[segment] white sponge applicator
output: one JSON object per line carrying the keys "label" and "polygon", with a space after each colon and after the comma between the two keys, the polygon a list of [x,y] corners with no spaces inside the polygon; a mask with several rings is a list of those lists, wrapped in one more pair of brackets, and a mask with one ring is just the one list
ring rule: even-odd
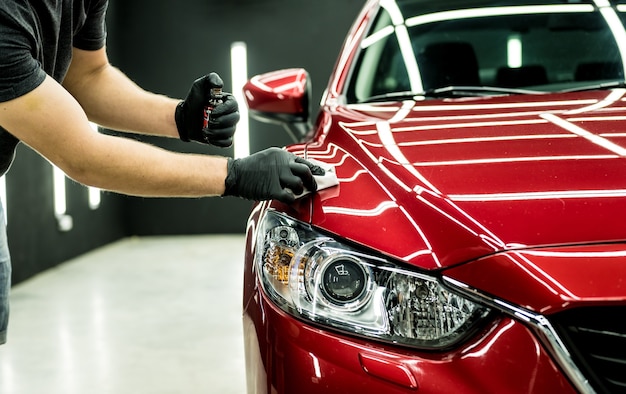
{"label": "white sponge applicator", "polygon": [[[317,191],[333,187],[339,185],[338,179],[336,175],[334,166],[328,164],[317,160],[311,159],[306,159],[310,162],[320,167],[325,171],[324,175],[314,175],[317,185]],[[296,198],[302,197],[310,193],[310,191],[305,189],[302,193],[296,196]]]}

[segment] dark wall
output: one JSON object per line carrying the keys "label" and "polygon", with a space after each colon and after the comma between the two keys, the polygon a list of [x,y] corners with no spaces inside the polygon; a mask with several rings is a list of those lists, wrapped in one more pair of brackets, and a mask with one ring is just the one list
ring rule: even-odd
{"label": "dark wall", "polygon": [[49,163],[24,145],[19,145],[15,162],[6,177],[7,193],[7,228],[9,244],[13,265],[13,283],[18,283],[44,270],[83,253],[127,235],[123,202],[119,196],[109,193],[103,193],[100,208],[94,211],[89,208],[87,189],[70,180],[66,180],[66,189],[68,210],[67,214],[72,217],[73,227],[70,232],[59,231],[58,223],[54,213],[52,167]]}
{"label": "dark wall", "polygon": [[[303,67],[308,70],[313,82],[314,105],[318,103],[346,33],[365,0],[231,0],[227,1],[207,0],[111,0],[107,17],[109,59],[143,88],[174,97],[184,97],[193,79],[211,71],[220,72],[228,90],[230,85],[230,44],[235,41],[245,41],[248,49],[248,71],[250,76],[283,68]],[[101,207],[93,211],[87,206],[87,188],[67,180],[68,212],[73,218],[74,228],[69,232],[60,232],[53,212],[52,185],[52,172],[50,164],[26,147],[20,145],[16,160],[7,177],[8,233],[14,268],[13,281],[17,283],[39,272],[92,249],[129,235],[217,233],[243,233],[251,203],[237,198],[171,199],[132,198],[109,193],[103,193]],[[281,128],[251,120],[251,153],[272,146],[281,146],[292,142]],[[174,150],[231,156],[233,150],[142,136],[143,141]]]}

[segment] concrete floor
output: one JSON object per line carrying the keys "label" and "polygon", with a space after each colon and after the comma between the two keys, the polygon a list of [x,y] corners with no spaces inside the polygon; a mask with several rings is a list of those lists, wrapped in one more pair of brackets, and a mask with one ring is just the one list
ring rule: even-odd
{"label": "concrete floor", "polygon": [[182,394],[209,393],[240,394],[245,392],[245,382],[241,320],[241,306],[243,235],[227,236],[199,236],[132,238],[114,243],[67,262],[12,288],[11,313],[8,343],[0,347],[0,394]]}

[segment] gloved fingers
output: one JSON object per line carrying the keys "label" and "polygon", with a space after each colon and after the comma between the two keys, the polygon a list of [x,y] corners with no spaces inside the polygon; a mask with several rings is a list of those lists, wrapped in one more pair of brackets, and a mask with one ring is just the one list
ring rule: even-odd
{"label": "gloved fingers", "polygon": [[312,174],[316,176],[323,176],[325,173],[325,171],[321,166],[313,164],[313,163],[304,159],[300,157],[296,157],[296,162],[300,163],[305,164],[310,168]]}
{"label": "gloved fingers", "polygon": [[232,145],[233,136],[236,129],[236,124],[240,121],[240,116],[237,104],[233,97],[229,94],[226,101],[216,106],[211,113],[209,118],[208,127],[202,130],[205,140],[211,144],[221,147],[227,147]]}
{"label": "gloved fingers", "polygon": [[274,199],[286,204],[290,204],[294,202],[295,200],[295,194],[291,191],[287,189],[282,189],[280,192],[276,193],[272,196],[272,199]]}
{"label": "gloved fingers", "polygon": [[[210,98],[210,89],[223,86],[223,82],[217,73],[211,73],[196,79],[192,84],[185,99],[176,107],[175,114],[175,120],[180,138],[184,141],[188,141],[192,140],[200,142],[205,142],[206,138],[202,132],[204,108]],[[234,104],[230,103],[227,108],[223,108],[225,112],[237,112],[237,105],[235,100]]]}
{"label": "gloved fingers", "polygon": [[205,75],[206,82],[208,82],[210,90],[212,88],[223,88],[223,81],[220,76],[216,73],[215,72],[211,72],[211,73],[206,76]]}
{"label": "gloved fingers", "polygon": [[216,117],[220,117],[225,114],[238,113],[238,104],[236,100],[233,95],[228,93],[224,93],[222,97],[223,102],[217,105],[212,111],[211,115]]}
{"label": "gloved fingers", "polygon": [[236,125],[240,119],[240,115],[239,112],[225,113],[227,114],[217,115],[212,112],[209,118],[209,129],[213,130],[223,128],[229,128]]}
{"label": "gloved fingers", "polygon": [[304,183],[302,179],[289,171],[282,171],[279,177],[280,184],[282,188],[287,188],[291,190],[295,195],[301,194],[304,190]]}
{"label": "gloved fingers", "polygon": [[220,129],[203,129],[204,139],[211,144],[220,147],[228,147],[232,145],[233,141],[233,135],[235,130],[234,126],[226,128]]}
{"label": "gloved fingers", "polygon": [[[216,88],[223,89],[223,82],[220,76],[214,72],[209,73],[211,74],[205,75],[197,79],[192,86],[194,93],[193,97],[195,104],[199,105],[203,108],[207,105],[212,98],[211,93],[212,89]],[[225,100],[225,97],[221,99]]]}
{"label": "gloved fingers", "polygon": [[289,163],[289,167],[292,174],[298,177],[301,181],[304,187],[310,191],[313,192],[317,190],[317,184],[313,176],[312,169],[315,165],[301,158],[296,157],[295,161]]}
{"label": "gloved fingers", "polygon": [[233,138],[220,139],[208,138],[205,140],[210,144],[217,147],[223,148],[227,148],[233,145]]}

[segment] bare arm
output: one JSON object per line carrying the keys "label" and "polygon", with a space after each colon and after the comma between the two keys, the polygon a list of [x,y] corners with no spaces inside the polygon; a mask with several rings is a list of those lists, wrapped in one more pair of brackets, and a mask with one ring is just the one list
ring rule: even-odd
{"label": "bare arm", "polygon": [[118,69],[109,64],[105,48],[93,52],[74,48],[72,62],[64,81],[63,85],[78,101],[91,121],[110,129],[179,138],[174,119],[175,108],[179,100],[145,91],[133,82]]}
{"label": "bare arm", "polygon": [[[174,153],[146,144],[123,138],[96,133],[90,127],[83,107],[61,86],[48,76],[41,85],[31,92],[16,99],[0,104],[0,125],[62,169],[69,177],[84,184],[127,194],[146,196],[207,196],[223,194],[226,174],[226,159],[219,157]],[[84,104],[94,116],[94,120],[112,120],[103,124],[134,124],[130,118],[134,115],[143,120],[135,123],[147,129],[152,125],[163,130],[164,135],[174,127],[166,113],[173,114],[163,109],[150,115],[124,111],[127,115],[111,115],[111,110],[94,98],[93,93],[86,93],[72,84],[71,90]],[[105,94],[114,94],[115,87],[103,84],[99,96]],[[128,99],[133,103],[139,103],[138,94]],[[165,109],[168,100],[163,100]],[[159,100],[155,98],[155,109]]]}

